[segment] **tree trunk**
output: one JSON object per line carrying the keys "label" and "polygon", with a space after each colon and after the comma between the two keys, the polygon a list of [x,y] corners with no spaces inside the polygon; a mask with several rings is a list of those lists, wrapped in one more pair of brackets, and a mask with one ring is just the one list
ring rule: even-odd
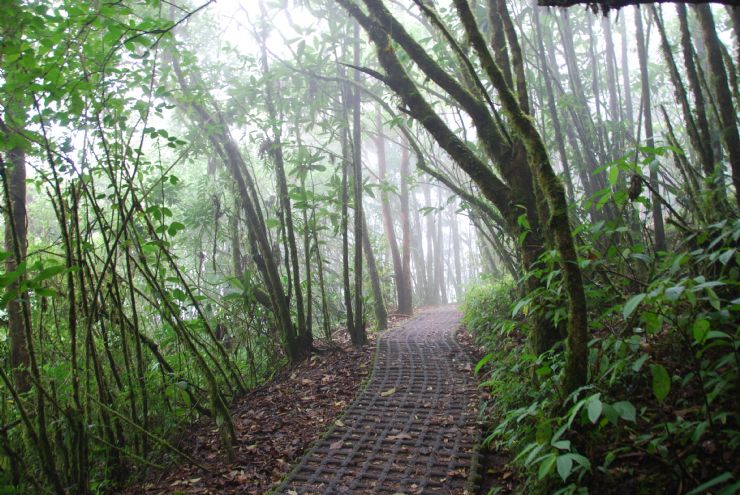
{"label": "tree trunk", "polygon": [[556,142],[565,178],[568,195],[573,203],[576,200],[574,187],[561,126],[552,86],[551,78],[549,73],[547,60],[545,54],[541,22],[539,12],[540,8],[534,7],[533,10],[534,21],[536,32],[538,54],[542,70],[542,78],[544,79],[549,115],[551,119],[555,135]]}
{"label": "tree trunk", "polygon": [[415,291],[417,298],[421,300],[423,305],[428,303],[428,287],[430,282],[427,278],[427,269],[423,246],[424,239],[423,232],[423,224],[419,214],[419,206],[416,200],[416,194],[410,196],[410,211],[413,211],[413,216],[414,222],[411,231],[413,238],[412,256],[416,278]]}
{"label": "tree trunk", "polygon": [[717,175],[718,171],[716,167],[711,141],[711,135],[707,115],[705,101],[696,65],[696,56],[692,42],[689,28],[687,10],[685,6],[677,3],[676,7],[678,15],[681,34],[681,42],[684,64],[690,89],[693,97],[697,131],[699,135],[699,147],[698,152],[700,156],[705,176],[712,182],[712,189],[716,190],[719,183]]}
{"label": "tree trunk", "polygon": [[[301,283],[300,268],[300,260],[298,255],[291,203],[287,183],[285,168],[280,124],[278,115],[275,105],[275,93],[269,71],[266,43],[267,33],[261,31],[260,36],[261,63],[265,85],[265,103],[268,115],[272,124],[272,142],[269,150],[274,164],[277,184],[277,191],[282,211],[281,215],[287,235],[287,251],[286,255],[290,260],[288,273],[292,272],[292,281],[295,297],[298,326],[298,343],[302,355],[309,355],[312,347],[313,337],[306,324],[306,320]],[[259,4],[263,21],[267,20],[267,14],[262,0]]]}
{"label": "tree trunk", "polygon": [[617,78],[616,57],[609,18],[605,15],[601,20],[602,31],[605,35],[606,43],[607,86],[609,98],[609,118],[607,119],[610,123],[609,128],[612,133],[610,153],[612,160],[616,160],[624,147],[620,125],[623,120],[618,102],[619,98],[617,88]]}
{"label": "tree trunk", "polygon": [[[437,260],[435,248],[436,244],[435,240],[436,236],[434,221],[435,212],[427,210],[425,214],[425,229],[427,250],[426,251],[427,266],[424,268],[427,270],[428,290],[425,302],[432,305],[439,304],[439,286],[438,273],[436,269],[436,260]],[[426,208],[431,208],[432,204],[429,183],[423,184],[423,190]]]}
{"label": "tree trunk", "polygon": [[387,188],[387,166],[385,150],[385,138],[383,133],[382,118],[380,108],[376,108],[376,119],[377,135],[375,141],[378,159],[378,173],[381,188],[380,193],[381,209],[384,231],[391,254],[394,273],[394,280],[396,288],[397,302],[400,308],[402,296],[403,270],[402,261],[394,228]]}
{"label": "tree trunk", "polygon": [[[353,166],[353,178],[354,230],[354,240],[355,314],[354,331],[351,335],[353,344],[359,346],[367,343],[362,295],[363,291],[362,264],[363,240],[363,213],[362,194],[363,188],[362,177],[361,128],[361,80],[359,71],[355,71],[354,80],[356,84],[352,102],[353,124],[352,154]],[[361,62],[360,31],[359,23],[354,22],[354,65],[359,66]]]}
{"label": "tree trunk", "polygon": [[[5,250],[10,254],[5,263],[6,274],[15,272],[21,263],[25,262],[27,253],[26,172],[25,153],[20,147],[7,152],[8,164],[0,159],[0,172],[3,178],[5,193]],[[27,318],[30,314],[30,309],[27,305],[27,293],[19,293],[8,301],[7,306],[10,350],[10,361],[15,387],[21,393],[27,392],[31,389],[30,368],[30,359],[27,336],[29,330]],[[23,275],[7,286],[8,293],[19,291]]]}
{"label": "tree trunk", "polygon": [[721,43],[717,34],[712,13],[708,5],[698,5],[694,7],[700,23],[707,52],[710,73],[709,78],[715,92],[722,127],[721,134],[723,142],[728,152],[732,175],[732,181],[735,188],[735,197],[737,205],[740,206],[740,138],[736,121],[737,115],[733,102],[732,94],[728,84],[728,75],[723,62]]}
{"label": "tree trunk", "polygon": [[624,102],[626,123],[623,123],[623,129],[626,134],[626,141],[630,143],[634,141],[633,135],[634,115],[629,67],[629,57],[627,33],[625,17],[627,13],[622,13],[619,17],[619,24],[621,43],[622,82],[624,93]]}
{"label": "tree trunk", "polygon": [[[651,95],[647,62],[647,49],[642,19],[642,14],[638,6],[635,10],[636,33],[638,48],[638,54],[641,77],[641,101],[646,137],[646,143],[648,147],[654,148],[654,140],[652,120]],[[653,194],[652,199],[652,209],[656,251],[665,251],[666,247],[665,235],[661,202],[658,194]],[[654,191],[659,191],[658,174],[657,168],[651,162],[650,167],[650,184]]]}
{"label": "tree trunk", "polygon": [[[376,329],[381,331],[387,329],[388,323],[387,318],[388,316],[383,296],[383,292],[378,271],[375,257],[370,240],[368,235],[363,235],[363,244],[368,271],[368,275],[370,279],[373,296],[375,319],[376,317]],[[364,213],[361,221],[363,221],[363,230],[367,233],[369,231]]]}
{"label": "tree trunk", "polygon": [[344,84],[342,101],[344,120],[347,125],[342,128],[340,135],[342,154],[341,204],[342,259],[342,270],[343,290],[347,330],[350,336],[354,335],[355,322],[352,303],[351,281],[349,263],[349,168],[351,165],[351,153],[349,147],[349,141],[347,129],[349,122],[347,116],[347,108],[349,104],[350,96],[350,89]]}
{"label": "tree trunk", "polygon": [[586,383],[588,359],[587,347],[588,335],[588,321],[585,292],[577,253],[568,217],[568,207],[564,189],[551,166],[545,146],[530,117],[523,112],[517,100],[506,83],[500,70],[491,57],[468,4],[466,0],[452,0],[455,6],[467,35],[501,100],[502,107],[527,150],[528,164],[543,196],[550,216],[547,225],[554,237],[555,245],[559,255],[564,287],[568,300],[568,330],[566,342],[566,361],[563,380],[564,390],[569,393]]}
{"label": "tree trunk", "polygon": [[511,89],[516,89],[517,96],[521,107],[525,113],[531,113],[525,74],[524,60],[514,25],[504,0],[495,0],[498,4],[499,16],[503,24],[506,37],[511,57],[511,61],[515,78],[515,85],[510,85]]}
{"label": "tree trunk", "polygon": [[[228,127],[221,114],[216,111],[211,114],[200,102],[190,98],[187,103],[187,108],[191,110],[193,119],[203,128],[214,129],[208,136],[208,140],[215,151],[228,167],[236,184],[253,248],[253,256],[258,268],[262,274],[269,293],[270,302],[283,337],[285,341],[285,349],[291,362],[296,363],[305,357],[301,343],[293,325],[289,304],[282,283],[278,267],[273,255],[273,250],[268,238],[264,219],[257,201],[258,197],[254,181],[236,143],[230,134]],[[173,58],[173,68],[181,88],[187,94],[191,92],[177,58]]]}
{"label": "tree trunk", "polygon": [[450,232],[452,243],[454,267],[454,277],[455,299],[457,301],[461,301],[462,297],[462,276],[461,255],[460,236],[458,223],[457,206],[456,202],[451,204],[454,207],[450,209]]}
{"label": "tree trunk", "polygon": [[411,315],[413,311],[412,302],[411,252],[410,214],[409,207],[409,189],[408,185],[409,175],[409,154],[406,146],[402,146],[401,154],[400,173],[400,197],[401,219],[402,241],[402,270],[400,283],[396,282],[400,287],[398,305],[398,312],[402,314]]}
{"label": "tree trunk", "polygon": [[[447,293],[447,289],[445,281],[445,247],[443,227],[444,219],[444,211],[439,211],[436,216],[437,220],[436,224],[437,231],[434,237],[435,265],[435,276],[438,286],[439,301],[443,304],[448,304]],[[438,204],[443,206],[442,190],[438,188],[437,192]]]}
{"label": "tree trunk", "polygon": [[603,62],[597,58],[595,46],[596,38],[594,34],[591,16],[586,16],[587,31],[589,42],[589,54],[591,58],[590,66],[592,70],[592,78],[591,83],[595,105],[596,127],[596,136],[603,154],[607,162],[612,161],[610,150],[609,138],[602,114],[602,106],[600,84],[600,66]]}
{"label": "tree trunk", "polygon": [[735,40],[736,60],[736,65],[740,68],[740,6],[734,5],[736,6],[727,6],[726,8],[728,13],[732,20],[732,23]]}
{"label": "tree trunk", "polygon": [[[578,102],[576,107],[571,110],[572,121],[580,143],[584,149],[583,156],[587,170],[582,170],[580,176],[586,190],[587,196],[591,196],[598,191],[607,187],[603,174],[593,174],[599,165],[608,162],[602,147],[598,145],[598,134],[589,110],[589,104],[586,98],[577,61],[577,57],[573,41],[574,34],[570,24],[570,17],[567,11],[562,11],[559,24],[568,74],[569,85],[574,98]],[[604,213],[594,210],[591,217],[595,220],[603,219]],[[606,204],[607,208],[606,214],[609,218],[613,215]]]}
{"label": "tree trunk", "polygon": [[[716,189],[717,184],[714,178],[714,170],[713,155],[709,138],[709,132],[705,113],[702,93],[697,84],[698,94],[694,93],[696,120],[690,106],[687,92],[684,86],[674,58],[663,22],[655,8],[651,6],[651,12],[657,26],[661,40],[661,47],[669,69],[669,73],[674,87],[676,98],[681,108],[691,145],[698,155],[701,166],[708,180],[709,192],[711,196],[710,202],[717,211],[722,211]],[[685,38],[682,34],[682,41],[686,71],[691,85],[699,82],[693,58],[693,46],[689,38]],[[679,6],[679,15],[682,32],[686,21],[686,11],[685,6]]]}
{"label": "tree trunk", "polygon": [[[543,251],[543,237],[545,233],[541,225],[531,169],[527,165],[526,149],[519,138],[514,141],[504,132],[495,112],[490,112],[487,103],[468,91],[433,60],[430,56],[408,33],[402,24],[391,15],[381,0],[362,0],[371,13],[367,14],[354,3],[348,0],[337,0],[352,16],[362,24],[376,48],[378,59],[385,72],[380,78],[403,99],[408,114],[419,121],[443,149],[447,151],[465,173],[476,183],[484,197],[497,207],[506,221],[508,229],[512,232],[521,232],[519,217],[525,213],[531,228],[522,247],[524,263],[529,269]],[[489,168],[488,164],[472,151],[465,142],[456,135],[425,99],[396,55],[396,51],[386,49],[391,43],[390,35],[414,61],[422,72],[436,83],[469,114],[477,132],[479,142],[488,157],[505,179],[506,184]],[[537,336],[547,336],[542,339],[546,347],[557,341],[557,332],[537,324]],[[530,278],[530,284],[539,284],[534,278]],[[504,80],[503,87],[510,91],[509,87]],[[484,49],[488,52],[487,44],[484,40]]]}

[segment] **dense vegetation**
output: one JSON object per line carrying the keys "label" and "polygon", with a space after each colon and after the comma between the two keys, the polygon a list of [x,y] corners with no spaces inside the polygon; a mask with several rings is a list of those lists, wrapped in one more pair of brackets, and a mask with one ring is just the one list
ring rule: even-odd
{"label": "dense vegetation", "polygon": [[172,462],[195,462],[171,441],[200,417],[216,424],[224,456],[229,457],[235,434],[228,405],[284,367],[300,363],[343,327],[355,346],[366,344],[368,329],[385,329],[389,311],[410,314],[414,308],[464,299],[465,322],[489,353],[476,367],[490,392],[487,447],[510,452],[527,492],[735,493],[738,489],[738,308],[740,169],[739,121],[740,7],[684,4],[606,9],[547,9],[526,1],[254,0],[228,3],[146,0],[104,2],[0,0],[0,173],[4,233],[0,337],[0,491],[4,493],[111,493]]}

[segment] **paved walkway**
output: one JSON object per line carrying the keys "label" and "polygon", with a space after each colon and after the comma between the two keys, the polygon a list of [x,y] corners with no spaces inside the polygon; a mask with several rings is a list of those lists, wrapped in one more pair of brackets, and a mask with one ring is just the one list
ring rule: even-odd
{"label": "paved walkway", "polygon": [[354,494],[464,494],[475,445],[479,440],[480,428],[476,421],[478,399],[477,386],[472,376],[470,361],[454,340],[454,331],[459,326],[460,315],[453,305],[428,309],[381,337],[373,375],[367,387],[348,409],[344,417],[304,456],[275,493],[287,495]]}

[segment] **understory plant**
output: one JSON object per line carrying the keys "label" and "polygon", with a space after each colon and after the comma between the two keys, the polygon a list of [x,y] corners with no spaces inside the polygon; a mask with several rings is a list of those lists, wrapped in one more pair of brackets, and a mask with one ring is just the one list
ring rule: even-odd
{"label": "understory plant", "polygon": [[739,222],[727,220],[687,234],[674,253],[654,255],[638,243],[617,248],[611,237],[626,238],[625,229],[595,224],[579,229],[590,306],[589,383],[570,394],[563,394],[561,382],[565,356],[560,347],[537,357],[525,345],[532,312],[541,312],[557,325],[562,317],[559,274],[552,272],[552,253],[546,253],[540,261],[543,269],[529,276],[547,277],[540,294],[516,299],[512,282],[486,282],[468,291],[463,307],[465,324],[489,352],[475,367],[483,376],[482,386],[490,392],[488,434],[483,443],[492,448],[510,452],[515,466],[523,472],[525,493],[736,493],[740,487],[735,466],[740,438],[737,428],[739,358],[738,312],[740,303],[737,293]]}

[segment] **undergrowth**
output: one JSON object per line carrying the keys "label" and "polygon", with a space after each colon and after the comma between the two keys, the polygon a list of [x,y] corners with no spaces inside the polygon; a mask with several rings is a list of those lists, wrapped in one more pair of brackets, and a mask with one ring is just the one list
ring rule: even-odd
{"label": "undergrowth", "polygon": [[738,460],[739,355],[738,281],[740,221],[724,221],[687,235],[677,251],[653,256],[639,243],[624,249],[625,229],[608,229],[601,224],[581,228],[579,233],[588,294],[591,329],[588,385],[564,396],[560,386],[565,353],[558,347],[537,357],[526,346],[531,317],[536,312],[558,321],[563,315],[559,275],[553,253],[546,253],[530,276],[544,277],[539,292],[518,299],[515,282],[489,281],[468,290],[463,306],[464,323],[489,353],[478,363],[476,371],[485,375],[482,386],[490,391],[487,447],[512,453],[514,466],[522,473],[523,493],[634,493],[731,494],[740,491]]}

